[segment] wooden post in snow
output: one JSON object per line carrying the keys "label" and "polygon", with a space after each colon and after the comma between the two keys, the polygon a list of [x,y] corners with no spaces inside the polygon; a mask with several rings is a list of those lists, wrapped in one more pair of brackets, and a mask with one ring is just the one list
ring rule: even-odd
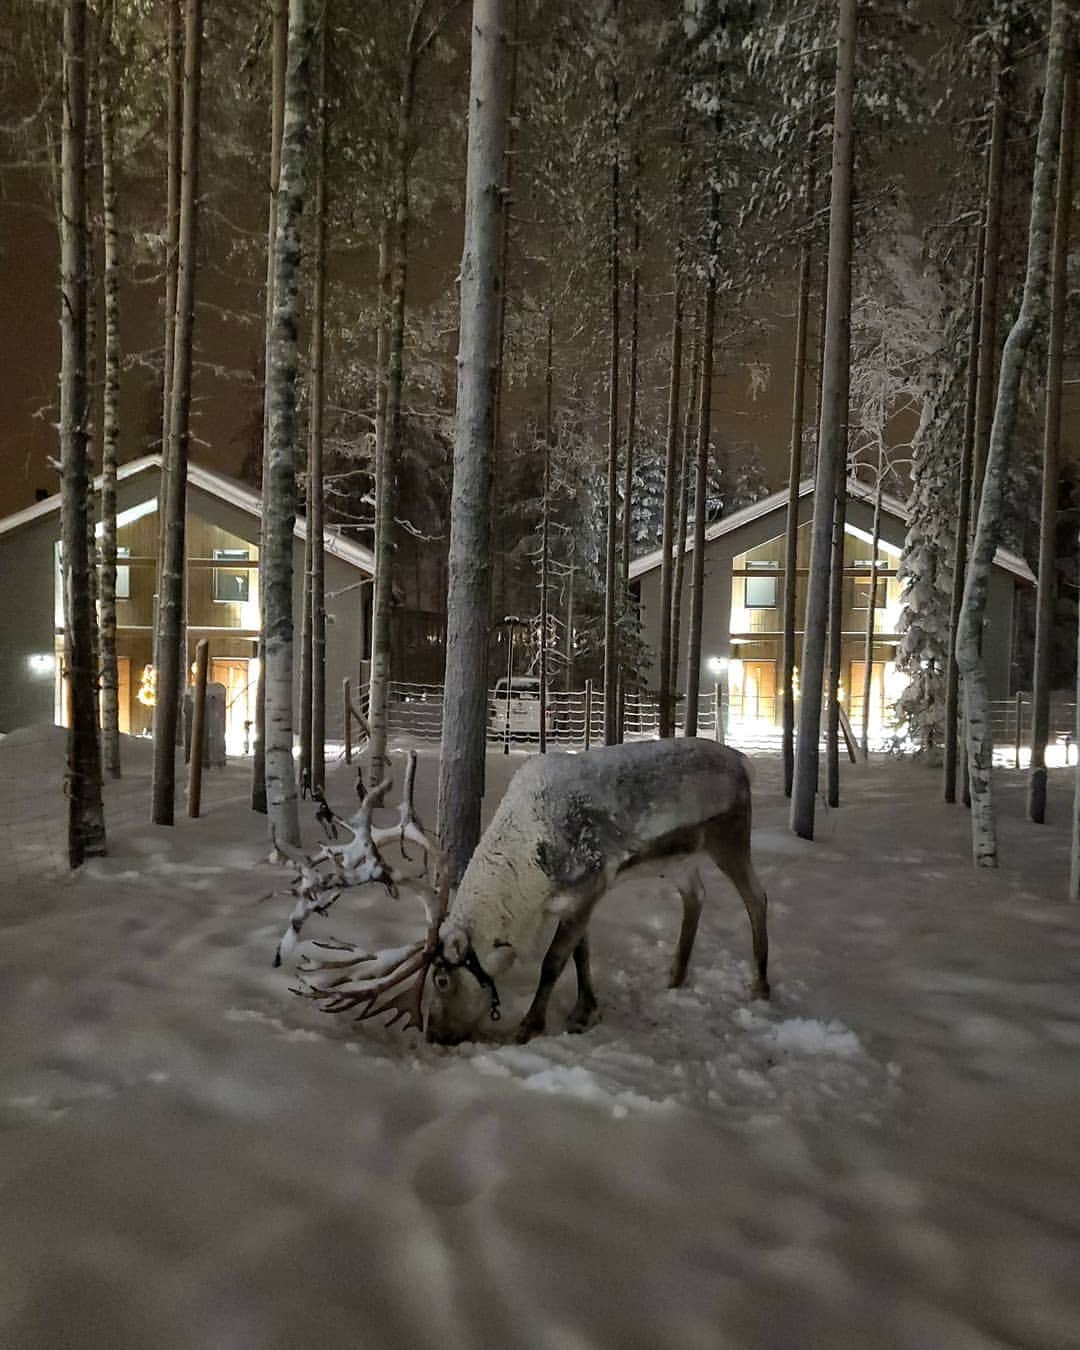
{"label": "wooden post in snow", "polygon": [[201,783],[204,753],[206,693],[209,652],[209,640],[199,639],[196,649],[190,757],[189,764],[187,813],[190,818],[198,818],[200,814],[201,798]]}

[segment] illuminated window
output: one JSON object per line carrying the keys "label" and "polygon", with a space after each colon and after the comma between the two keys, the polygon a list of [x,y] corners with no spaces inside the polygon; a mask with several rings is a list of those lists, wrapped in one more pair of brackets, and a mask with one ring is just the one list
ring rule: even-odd
{"label": "illuminated window", "polygon": [[130,549],[118,546],[116,550],[117,558],[115,593],[115,598],[119,600],[126,600],[130,598],[130,567],[120,564],[120,559],[130,557]]}
{"label": "illuminated window", "polygon": [[749,576],[744,579],[744,608],[775,608],[777,604],[777,578],[773,576]]}
{"label": "illuminated window", "polygon": [[[250,569],[246,567],[234,568],[224,567],[215,567],[213,575],[213,597],[215,602],[224,603],[248,603],[250,596]],[[214,549],[213,556],[215,561],[230,562],[248,562],[250,558],[250,551],[246,549]]]}

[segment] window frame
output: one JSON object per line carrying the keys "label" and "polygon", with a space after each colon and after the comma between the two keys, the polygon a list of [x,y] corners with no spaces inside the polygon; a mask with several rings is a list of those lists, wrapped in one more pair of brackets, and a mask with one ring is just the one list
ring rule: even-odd
{"label": "window frame", "polygon": [[117,600],[130,601],[130,566],[120,562],[124,558],[130,558],[131,554],[130,548],[117,545],[116,550],[116,570],[114,598]]}
{"label": "window frame", "polygon": [[[774,609],[778,608],[778,591],[777,587],[778,575],[774,572],[767,572],[763,569],[760,574],[744,576],[743,608],[749,610]],[[767,602],[751,599],[751,583],[759,584],[767,581],[771,587],[771,600]]]}
{"label": "window frame", "polygon": [[[219,577],[225,576],[236,577],[238,569],[222,566],[213,568],[212,595],[212,603],[239,605],[249,603],[251,597],[250,568],[243,569],[244,591],[243,595],[231,597],[218,595]],[[230,561],[251,563],[251,548],[214,548],[212,555],[215,563],[220,561],[224,564]]]}

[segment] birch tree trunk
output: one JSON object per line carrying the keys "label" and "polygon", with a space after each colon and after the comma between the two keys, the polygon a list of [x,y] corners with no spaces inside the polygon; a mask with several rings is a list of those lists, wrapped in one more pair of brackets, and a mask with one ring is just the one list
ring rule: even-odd
{"label": "birch tree trunk", "polygon": [[313,256],[314,284],[310,359],[309,476],[308,532],[311,542],[310,606],[312,623],[310,735],[311,739],[309,759],[312,787],[322,790],[325,786],[326,699],[325,526],[323,467],[323,429],[325,390],[326,237],[327,193],[326,165],[328,130],[327,72],[327,40],[331,27],[331,3],[326,0],[321,27],[319,51],[317,152],[314,212]]}
{"label": "birch tree trunk", "polygon": [[1038,587],[1034,663],[1032,744],[1027,813],[1034,823],[1045,823],[1047,779],[1045,753],[1049,732],[1051,665],[1051,643],[1056,595],[1056,535],[1066,303],[1068,296],[1068,260],[1073,171],[1073,147],[1075,124],[1075,59],[1072,42],[1066,48],[1060,136],[1050,300],[1049,341],[1046,382]]}
{"label": "birch tree trunk", "polygon": [[795,718],[794,683],[796,660],[797,578],[799,493],[802,471],[802,442],[805,406],[807,339],[811,266],[811,235],[814,200],[814,171],[812,145],[808,146],[805,188],[806,204],[803,239],[800,250],[796,315],[793,392],[789,449],[789,477],[785,537],[784,606],[782,662],[782,752],[785,796],[791,797],[794,768],[794,734]]}
{"label": "birch tree trunk", "polygon": [[967,563],[970,523],[977,396],[983,260],[985,244],[985,221],[980,227],[972,278],[964,421],[959,475],[958,514],[954,546],[950,612],[950,635],[949,656],[946,674],[946,697],[944,739],[944,801],[955,803],[959,740],[959,669],[956,662],[955,647]]}
{"label": "birch tree trunk", "polygon": [[[516,111],[520,13],[518,0],[511,0],[511,58],[509,78],[508,132],[504,157],[503,190],[505,207],[501,227],[499,274],[502,279],[499,296],[498,335],[498,369],[496,377],[493,442],[492,516],[499,520],[503,441],[503,388],[512,214],[511,206],[516,155],[517,125]],[[493,612],[503,616],[507,612],[506,585],[507,560],[505,548],[498,548],[493,586],[494,605]],[[553,242],[549,232],[548,250],[553,250]]]}
{"label": "birch tree trunk", "polygon": [[696,737],[698,725],[704,603],[707,474],[710,436],[717,280],[719,223],[719,193],[714,184],[710,190],[709,273],[706,288],[702,334],[701,377],[698,416],[695,480],[694,546],[692,560],[691,603],[687,665],[687,700],[684,735]]}
{"label": "birch tree trunk", "polygon": [[845,344],[850,316],[852,215],[853,105],[855,78],[856,0],[838,0],[837,52],[831,188],[826,329],[814,507],[802,667],[800,708],[790,822],[794,833],[812,840],[818,779],[820,722],[824,679],[826,626],[829,604],[833,517],[837,483],[845,461],[848,393]]}
{"label": "birch tree trunk", "polygon": [[[641,246],[640,151],[636,149],[634,157],[635,178],[632,191],[631,274],[631,300],[626,432],[625,441],[622,545],[619,590],[622,622],[624,627],[629,625],[631,612],[629,577],[632,537],[633,480],[637,423],[639,355]],[[618,740],[623,741],[625,712],[625,677],[629,672],[621,668],[619,683],[618,718]]]}
{"label": "birch tree trunk", "polygon": [[473,0],[464,248],[461,270],[457,404],[449,554],[447,646],[443,730],[439,776],[438,819],[452,885],[458,882],[479,838],[486,743],[487,707],[486,677],[491,573],[490,495],[492,468],[492,439],[497,361],[500,221],[503,204],[500,191],[507,117],[509,49],[507,0]]}
{"label": "birch tree trunk", "polygon": [[[550,484],[553,431],[553,313],[549,302],[546,329],[544,433],[543,450],[543,497],[541,531],[540,625],[541,640],[539,648],[540,714],[539,747],[541,753],[547,753],[548,663],[548,639],[550,552]],[[513,103],[511,98],[510,107],[512,116]],[[505,293],[505,285],[499,289]]]}
{"label": "birch tree trunk", "polygon": [[672,655],[672,610],[673,606],[675,510],[682,354],[683,296],[681,268],[677,259],[673,271],[673,288],[670,362],[665,457],[661,573],[659,662],[660,666],[659,733],[660,737],[673,737],[675,724]]}
{"label": "birch tree trunk", "polygon": [[677,704],[680,681],[679,667],[682,635],[682,616],[689,506],[690,448],[700,395],[700,332],[695,332],[691,342],[687,403],[684,414],[678,488],[678,516],[676,524],[675,558],[673,573],[673,597],[671,615],[671,680],[673,707],[673,717],[677,717]]}
{"label": "birch tree trunk", "polygon": [[301,229],[305,192],[305,154],[310,114],[310,31],[305,0],[289,0],[288,50],[277,219],[274,252],[274,313],[271,334],[268,394],[269,422],[269,475],[263,491],[266,511],[265,611],[266,680],[265,771],[269,825],[272,840],[298,846],[300,842],[297,789],[293,759],[293,539],[296,511],[296,468],[299,458],[297,419],[298,340],[302,246]]}
{"label": "birch tree trunk", "polygon": [[[386,418],[389,321],[391,286],[391,232],[390,203],[385,202],[380,223],[377,282],[378,294],[376,334],[375,399],[375,435],[373,473],[374,527],[372,534],[374,569],[371,588],[367,652],[369,663],[369,744],[374,740],[385,748],[387,711],[384,694],[380,694],[378,700],[373,699],[376,636],[385,649],[389,646],[389,615],[376,622],[376,586],[385,531],[382,524],[383,506],[382,487],[386,480],[388,468],[386,457]],[[388,683],[389,670],[382,676],[384,684]]]}
{"label": "birch tree trunk", "polygon": [[[1005,156],[1008,104],[1006,81],[1006,66],[1010,43],[1009,21],[1006,17],[1000,46],[995,56],[990,139],[988,154],[983,263],[981,287],[980,328],[975,429],[972,457],[972,506],[975,511],[981,495],[995,403],[998,349],[998,312],[999,276],[1001,269],[1001,227],[1005,174]],[[967,754],[967,738],[964,730],[960,755],[963,803],[971,807],[971,782]],[[969,531],[969,551],[973,539]]]}
{"label": "birch tree trunk", "polygon": [[575,655],[574,636],[574,601],[576,558],[576,540],[572,534],[569,541],[569,558],[567,584],[565,647],[565,668],[564,691],[570,693],[574,688],[574,659]]}
{"label": "birch tree trunk", "polygon": [[981,657],[981,640],[993,556],[998,540],[1009,451],[1017,417],[1019,390],[1028,348],[1045,313],[1058,148],[1065,76],[1065,48],[1073,33],[1068,0],[1054,0],[1031,203],[1027,265],[1021,307],[1005,344],[973,546],[966,579],[957,638],[957,661],[963,678],[972,815],[973,856],[976,866],[997,866],[997,842],[992,789],[992,735],[987,680]]}
{"label": "birch tree trunk", "polygon": [[618,609],[616,558],[618,505],[617,498],[619,418],[620,322],[620,184],[618,86],[617,78],[612,75],[610,93],[613,143],[610,186],[609,285],[610,347],[609,374],[606,550],[605,562],[603,704],[604,743],[610,745],[618,741],[618,691],[619,656],[616,618]]}
{"label": "birch tree trunk", "polygon": [[114,159],[114,113],[113,100],[114,54],[111,50],[111,33],[105,32],[106,53],[99,74],[101,170],[104,253],[103,277],[105,325],[104,373],[102,407],[101,576],[102,746],[105,770],[113,779],[121,776],[119,733],[119,690],[116,634],[117,516],[117,462],[120,362],[119,329],[119,270]]}
{"label": "birch tree trunk", "polygon": [[258,644],[259,662],[256,683],[251,808],[264,815],[268,810],[265,762],[266,617],[265,602],[267,580],[265,568],[268,525],[267,481],[269,474],[269,412],[270,348],[274,309],[275,248],[284,114],[288,26],[288,0],[271,0],[271,122],[264,334],[264,386],[259,575],[260,632]]}
{"label": "birch tree trunk", "polygon": [[[86,293],[85,429],[88,470],[93,481],[99,431],[97,402],[99,329],[98,322],[98,224],[102,217],[97,208],[96,191],[99,181],[100,150],[99,143],[99,74],[101,25],[97,11],[92,5],[87,8],[86,65],[84,129],[84,234]],[[87,503],[87,526],[86,541],[90,595],[92,664],[95,681],[94,715],[96,729],[100,738],[101,726],[100,684],[102,667],[99,615],[100,584],[94,496],[92,491]]]}
{"label": "birch tree trunk", "polygon": [[[178,251],[179,241],[181,140],[182,130],[182,72],[183,50],[182,27],[182,0],[166,0],[167,51],[166,60],[166,102],[167,106],[165,258],[165,282],[161,421],[161,465],[158,501],[158,540],[155,588],[159,599],[165,563],[166,529],[166,506],[169,472],[169,442],[175,337]],[[154,616],[153,661],[155,669],[160,669],[160,658],[157,649],[157,622]]]}
{"label": "birch tree trunk", "polygon": [[1005,84],[1004,52],[996,57],[991,118],[991,137],[988,155],[983,264],[981,290],[980,330],[975,435],[973,453],[973,503],[980,500],[994,414],[996,381],[999,277],[1001,269],[1001,224],[1004,186],[1007,103]]}
{"label": "birch tree trunk", "polygon": [[60,419],[62,551],[71,717],[68,735],[65,788],[68,799],[68,857],[70,868],[78,867],[87,857],[103,855],[107,849],[101,789],[100,748],[96,726],[96,672],[94,661],[89,555],[87,548],[87,504],[91,490],[86,443],[86,321],[85,230],[86,0],[65,0],[63,19],[63,64],[61,166],[61,338]]}
{"label": "birch tree trunk", "polygon": [[174,824],[175,761],[180,694],[181,644],[185,557],[186,491],[195,290],[201,80],[202,0],[187,0],[185,25],[180,202],[176,307],[169,438],[169,467],[165,500],[166,532],[164,564],[159,583],[157,646],[159,661],[155,714],[152,795],[152,821],[157,824]]}
{"label": "birch tree trunk", "polygon": [[[311,760],[312,740],[313,625],[312,618],[312,588],[313,566],[311,445],[311,426],[309,413],[309,437],[307,459],[304,476],[306,520],[303,569],[299,703],[299,780],[301,797],[307,796],[312,787]],[[314,372],[309,367],[309,383]]]}
{"label": "birch tree trunk", "polygon": [[427,7],[427,0],[417,0],[406,40],[395,139],[395,169],[388,237],[388,258],[390,274],[389,312],[386,339],[385,391],[381,442],[376,447],[376,523],[369,714],[371,782],[378,783],[390,768],[387,752],[389,686],[391,675],[390,615],[392,606],[393,536],[396,505],[396,482],[402,387],[410,209],[410,164],[417,66],[422,49],[418,31]]}

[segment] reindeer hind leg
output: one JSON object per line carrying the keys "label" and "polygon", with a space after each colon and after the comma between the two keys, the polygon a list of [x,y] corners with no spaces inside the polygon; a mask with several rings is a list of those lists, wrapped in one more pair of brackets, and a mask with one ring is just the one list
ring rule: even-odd
{"label": "reindeer hind leg", "polygon": [[750,852],[749,828],[739,830],[733,835],[727,822],[716,821],[706,829],[705,846],[709,854],[739,892],[743,900],[751,926],[755,974],[752,990],[753,996],[765,999],[769,998],[770,988],[767,976],[768,954],[767,916],[767,895],[753,867]]}
{"label": "reindeer hind leg", "polygon": [[598,1006],[591,980],[588,938],[584,934],[573,951],[578,988],[577,1000],[567,1019],[567,1030],[573,1033],[580,1033],[592,1026],[599,1020]]}
{"label": "reindeer hind leg", "polygon": [[703,903],[703,888],[698,868],[694,865],[677,887],[683,906],[683,915],[678,944],[672,964],[669,981],[669,988],[678,988],[684,984],[697,930]]}

